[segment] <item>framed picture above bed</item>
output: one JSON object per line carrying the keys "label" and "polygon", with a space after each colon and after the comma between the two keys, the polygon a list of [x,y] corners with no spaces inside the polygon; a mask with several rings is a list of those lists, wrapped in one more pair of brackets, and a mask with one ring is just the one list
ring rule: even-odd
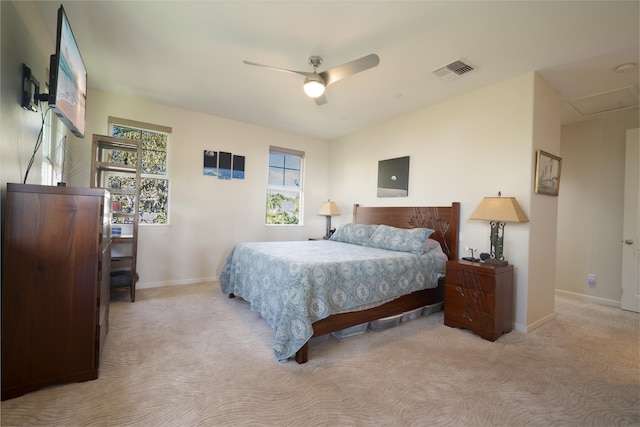
{"label": "framed picture above bed", "polygon": [[536,166],[535,185],[534,192],[537,194],[543,194],[555,196],[558,196],[559,190],[562,161],[560,157],[553,155],[542,150],[538,150],[537,153]]}
{"label": "framed picture above bed", "polygon": [[378,166],[378,176],[377,197],[408,197],[409,163],[409,156],[379,161]]}

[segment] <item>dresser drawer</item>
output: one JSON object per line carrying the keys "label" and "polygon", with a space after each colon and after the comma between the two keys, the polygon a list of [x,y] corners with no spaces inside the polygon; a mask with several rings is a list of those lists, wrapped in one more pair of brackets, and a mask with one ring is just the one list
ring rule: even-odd
{"label": "dresser drawer", "polygon": [[447,283],[445,290],[445,300],[447,305],[451,304],[454,305],[467,306],[472,308],[492,315],[494,313],[495,303],[495,298],[494,294],[483,293],[460,285],[454,285]]}

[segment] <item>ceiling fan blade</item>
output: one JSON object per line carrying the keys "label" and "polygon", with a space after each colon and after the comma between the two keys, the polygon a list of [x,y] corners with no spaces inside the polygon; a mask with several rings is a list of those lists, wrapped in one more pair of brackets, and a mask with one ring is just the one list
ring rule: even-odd
{"label": "ceiling fan blade", "polygon": [[315,76],[317,76],[317,74],[309,72],[290,70],[271,66],[252,62],[244,60],[243,61],[244,63],[248,65],[254,66],[261,67],[274,70],[279,71],[295,74],[313,78]]}
{"label": "ceiling fan blade", "polygon": [[361,58],[354,60],[319,73],[324,79],[326,87],[344,78],[377,66],[380,61],[378,55],[374,54],[370,54]]}
{"label": "ceiling fan blade", "polygon": [[324,94],[318,97],[314,98],[315,101],[318,106],[323,105],[327,103],[327,100]]}

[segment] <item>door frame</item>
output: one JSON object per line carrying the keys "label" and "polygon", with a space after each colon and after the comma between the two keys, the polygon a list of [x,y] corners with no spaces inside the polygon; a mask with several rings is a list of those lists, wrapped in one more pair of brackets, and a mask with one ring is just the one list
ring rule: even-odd
{"label": "door frame", "polygon": [[623,232],[621,243],[622,247],[622,284],[621,309],[640,312],[640,195],[640,128],[627,130],[626,139],[625,166],[625,186]]}

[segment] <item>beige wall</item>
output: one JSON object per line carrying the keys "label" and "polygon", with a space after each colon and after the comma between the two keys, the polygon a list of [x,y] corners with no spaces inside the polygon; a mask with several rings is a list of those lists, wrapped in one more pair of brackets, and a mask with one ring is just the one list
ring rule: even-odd
{"label": "beige wall", "polygon": [[[439,104],[370,128],[331,143],[330,197],[346,210],[354,203],[371,206],[382,205],[422,205],[449,204],[453,201],[461,202],[460,247],[470,246],[485,252],[489,251],[489,226],[486,222],[469,220],[469,216],[484,196],[496,196],[499,190],[505,196],[515,196],[526,213],[531,213],[535,144],[544,143],[545,150],[559,152],[559,96],[534,72],[443,102]],[[544,250],[538,250],[539,243],[529,241],[531,227],[545,234],[554,233],[555,225],[543,221],[522,224],[507,224],[505,232],[505,258],[516,266],[515,319],[517,329],[525,331],[538,320],[553,315],[553,276],[549,283],[537,283],[544,278],[530,272],[530,263],[539,264],[536,258],[546,254]],[[410,159],[409,197],[404,198],[377,198],[376,193],[378,161],[408,155]],[[549,295],[534,302],[539,305],[531,308],[527,300],[529,288],[539,289]],[[545,217],[555,217],[555,206],[540,206],[539,210]],[[335,223],[350,222],[351,214],[336,218]],[[527,319],[527,310],[537,313],[537,319]]]}
{"label": "beige wall", "polygon": [[[22,84],[22,63],[27,64],[31,69],[36,79],[42,82],[46,81],[45,71],[49,65],[49,56],[55,48],[51,42],[51,52],[44,53],[32,35],[25,26],[13,3],[2,1],[0,14],[1,20],[0,50],[2,55],[1,66],[0,106],[1,110],[0,121],[0,182],[4,193],[7,182],[15,183],[22,182],[31,156],[32,155],[41,123],[41,114],[25,110],[20,105]],[[40,168],[41,160],[39,151],[29,176],[28,183],[40,183],[41,172]],[[37,26],[39,22],[31,22],[32,26]],[[45,27],[40,20],[39,25]]]}
{"label": "beige wall", "polygon": [[[172,284],[182,284],[215,279],[227,255],[236,242],[252,240],[296,240],[324,235],[324,218],[316,214],[321,202],[327,199],[327,183],[328,142],[204,114],[165,106],[101,91],[93,90],[89,94],[87,104],[87,135],[85,139],[72,138],[70,144],[73,161],[68,165],[71,172],[67,177],[68,185],[88,186],[90,173],[91,134],[108,134],[108,117],[113,116],[170,127],[173,131],[170,142],[170,225],[139,225],[139,260],[140,288]],[[268,153],[270,145],[305,151],[304,176],[304,226],[264,226],[268,170]],[[246,156],[245,180],[223,180],[203,175],[203,150],[224,151]],[[213,265],[207,265],[211,256],[214,261]]]}
{"label": "beige wall", "polygon": [[[622,239],[626,129],[639,127],[639,115],[636,109],[585,122],[564,126],[562,130],[561,155],[563,159],[559,204],[557,245],[558,253],[556,276],[556,289],[560,293],[579,296],[610,305],[619,306],[621,297]],[[586,281],[589,273],[596,273],[596,286],[589,286]]]}
{"label": "beige wall", "polygon": [[536,156],[537,150],[542,150],[559,156],[560,132],[561,105],[558,93],[537,75],[534,96],[534,104],[532,128],[532,135],[533,145],[531,154],[529,175],[532,179],[530,183],[530,236],[529,245],[530,251],[528,275],[526,324],[529,330],[543,324],[555,317],[555,311],[548,308],[554,308],[554,296],[556,256],[557,208],[558,198],[552,196],[537,194],[533,192],[535,178]]}

